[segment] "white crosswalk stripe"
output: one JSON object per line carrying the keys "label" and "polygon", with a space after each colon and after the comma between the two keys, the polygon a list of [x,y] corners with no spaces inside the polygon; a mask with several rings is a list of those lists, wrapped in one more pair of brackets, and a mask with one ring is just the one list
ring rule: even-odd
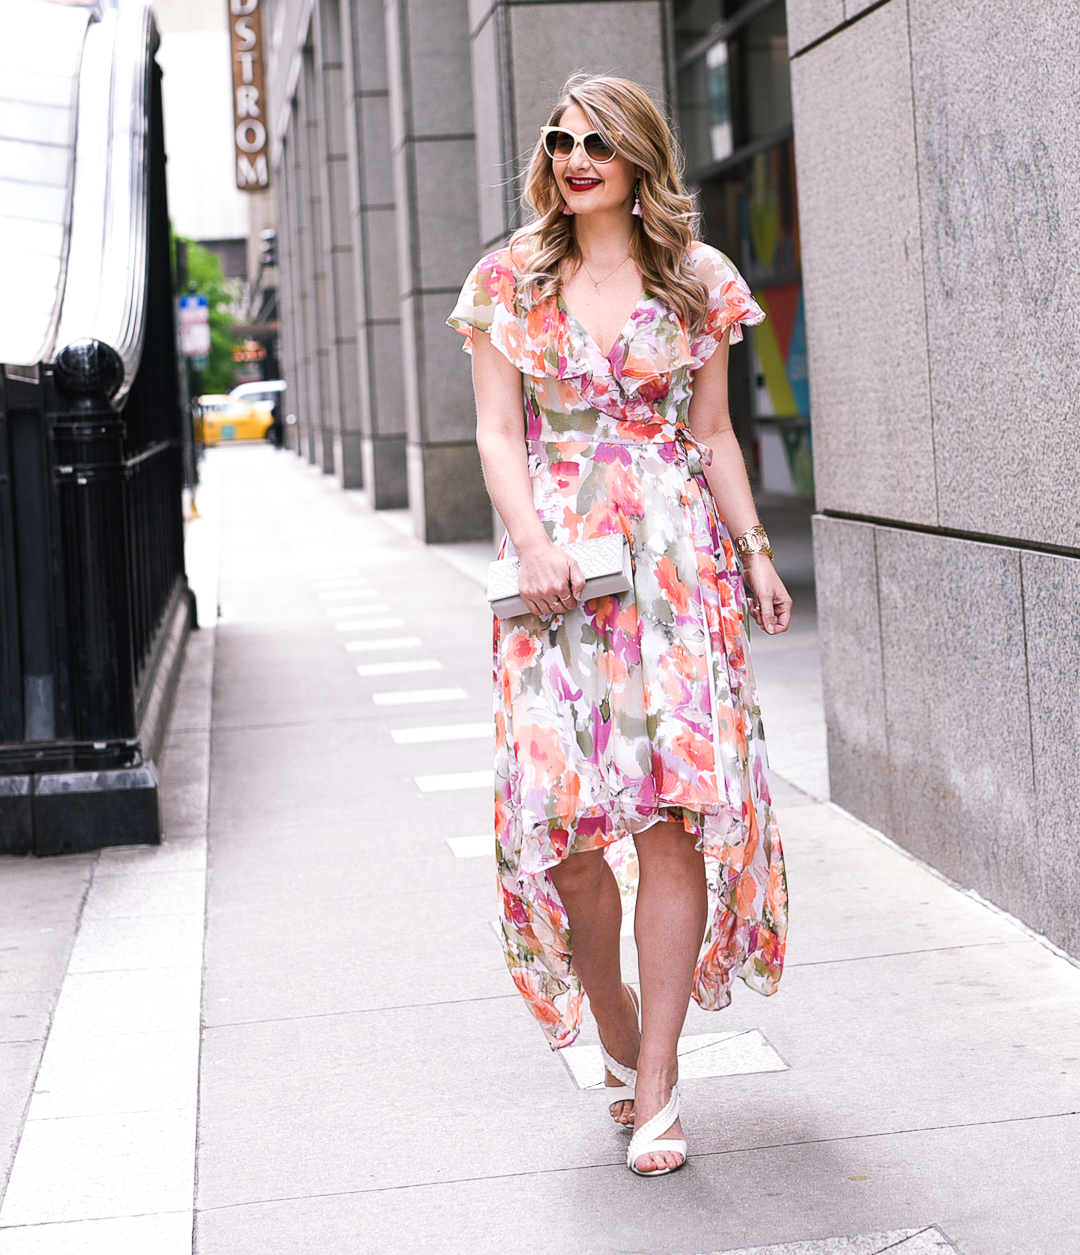
{"label": "white crosswalk stripe", "polygon": [[357,640],[345,642],[344,649],[351,652],[362,652],[419,647],[422,643],[421,638],[413,636],[414,637],[401,637],[373,640]]}
{"label": "white crosswalk stripe", "polygon": [[355,615],[382,613],[390,612],[392,608],[389,603],[379,603],[373,604],[369,603],[365,605],[347,606],[342,607],[334,606],[325,608],[325,612],[331,619],[344,618]]}
{"label": "white crosswalk stripe", "polygon": [[491,833],[477,836],[457,837],[447,838],[447,843],[456,858],[460,858],[483,857],[481,856],[493,857],[495,850],[495,838]]}
{"label": "white crosswalk stripe", "polygon": [[436,743],[472,739],[484,739],[493,737],[494,733],[493,725],[489,722],[482,722],[400,729],[394,729],[389,733],[396,744]]}
{"label": "white crosswalk stripe", "polygon": [[392,706],[463,700],[467,697],[465,690],[459,687],[446,687],[433,689],[394,691],[371,694],[371,701],[378,706]]}
{"label": "white crosswalk stripe", "polygon": [[383,619],[360,620],[351,620],[334,623],[335,628],[340,632],[359,631],[381,629],[386,629],[403,626],[405,621],[401,618],[381,618]]}
{"label": "white crosswalk stripe", "polygon": [[494,771],[489,769],[479,771],[452,773],[428,776],[419,776],[414,778],[419,790],[426,793],[460,790],[474,788],[492,788],[494,784]]}
{"label": "white crosswalk stripe", "polygon": [[429,672],[442,669],[442,663],[435,659],[419,659],[417,660],[402,660],[363,664],[358,664],[356,668],[358,674],[363,677],[377,676],[418,672]]}

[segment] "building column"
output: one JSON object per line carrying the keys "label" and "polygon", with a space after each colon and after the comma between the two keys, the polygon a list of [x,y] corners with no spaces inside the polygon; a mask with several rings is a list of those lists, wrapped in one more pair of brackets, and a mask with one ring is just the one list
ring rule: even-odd
{"label": "building column", "polygon": [[333,341],[333,305],[330,257],[325,225],[324,183],[325,152],[320,118],[321,75],[316,48],[309,31],[309,42],[304,46],[301,75],[297,93],[303,154],[303,211],[307,220],[314,318],[311,323],[312,337],[310,344],[314,372],[318,380],[319,406],[311,415],[311,459],[324,473],[333,474],[333,417],[340,409],[335,347]]}
{"label": "building column", "polygon": [[290,105],[288,134],[292,156],[291,173],[287,186],[297,280],[293,293],[294,302],[290,312],[295,334],[299,381],[297,400],[298,430],[297,434],[298,452],[309,461],[316,462],[316,435],[322,401],[317,354],[318,332],[317,302],[315,298],[314,274],[315,268],[308,180],[306,125],[301,103],[301,92],[299,88]]}
{"label": "building column", "polygon": [[460,352],[461,339],[443,326],[464,279],[481,254],[477,207],[467,0],[387,0],[385,11],[390,94],[407,435],[407,470],[410,507],[417,536],[428,542],[480,540],[491,536],[491,515],[475,441],[475,417],[468,358]]}
{"label": "building column", "polygon": [[312,461],[313,440],[312,425],[318,413],[319,395],[312,353],[313,329],[311,263],[309,255],[310,229],[304,209],[303,186],[303,149],[298,106],[295,100],[291,103],[288,135],[290,164],[286,190],[288,197],[294,267],[293,304],[290,311],[297,371],[297,392],[294,400],[298,419],[296,434],[296,452],[303,457]]}
{"label": "building column", "polygon": [[333,469],[344,488],[361,488],[359,372],[357,366],[356,310],[349,206],[347,145],[344,122],[345,94],[340,0],[319,0],[312,15],[316,65],[319,69],[319,90],[314,104],[318,109],[321,159],[318,166],[327,343],[327,368],[331,383],[331,404],[323,419],[325,438],[331,439]]}
{"label": "building column", "polygon": [[[292,316],[298,283],[295,230],[289,186],[293,176],[291,147],[294,137],[292,132],[282,137],[279,160],[274,168],[274,194],[278,225],[277,247],[279,274],[278,308],[279,312],[279,353],[282,375],[289,385],[282,399],[283,417],[290,414],[295,417],[302,404],[301,376],[298,349],[298,329]],[[297,425],[286,424],[284,434],[286,446],[299,453]]]}
{"label": "building column", "polygon": [[360,395],[360,449],[363,465],[363,485],[374,508],[400,508],[407,505],[405,411],[389,99],[385,39],[373,40],[369,32],[384,30],[383,0],[353,0],[342,7],[343,101],[348,166],[353,275],[356,303],[357,366]]}
{"label": "building column", "polygon": [[479,0],[470,10],[471,73],[474,95],[479,226],[483,250],[497,247],[522,221],[520,202],[525,164],[565,80],[576,71],[617,74],[641,84],[669,114],[668,103],[673,97],[667,14],[664,0],[596,0],[588,4],[546,3],[517,3],[512,0]]}

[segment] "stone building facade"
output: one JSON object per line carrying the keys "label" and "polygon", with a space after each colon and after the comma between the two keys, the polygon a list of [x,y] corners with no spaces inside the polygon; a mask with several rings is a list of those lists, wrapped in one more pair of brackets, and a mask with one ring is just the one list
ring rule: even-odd
{"label": "stone building facade", "polygon": [[971,0],[787,0],[812,399],[817,507],[815,542],[833,800],[1074,953],[1080,953],[1080,645],[1076,625],[1080,596],[1080,452],[1076,356],[1080,335],[1080,134],[1047,108],[1047,101],[1076,99],[1080,72],[1069,50],[1080,24],[1069,0],[1049,0],[1041,6],[981,5]]}
{"label": "stone building facade", "polygon": [[592,0],[585,4],[447,0],[270,0],[263,24],[269,32],[268,63],[282,292],[282,353],[299,451],[347,487],[363,487],[376,508],[410,507],[417,535],[432,542],[487,539],[493,527],[475,444],[470,372],[458,340],[443,325],[466,273],[485,250],[501,241],[516,220],[516,169],[563,80],[576,69],[612,70],[644,82],[661,100],[670,98],[669,14],[663,0]]}
{"label": "stone building facade", "polygon": [[766,331],[732,354],[731,391],[735,424],[758,482],[816,494],[815,547],[832,792],[838,803],[1074,953],[1080,952],[1080,770],[1080,647],[1073,623],[1080,600],[1080,444],[1075,437],[1080,134],[1044,105],[1076,96],[1078,69],[1066,52],[1078,21],[1068,0],[1035,6],[981,5],[972,0],[417,0],[265,0],[281,267],[283,355],[299,452],[381,507],[410,507],[417,535],[432,542],[487,538],[492,528],[476,450],[468,360],[442,323],[471,264],[516,225],[519,167],[560,84],[573,69],[619,72],[646,84],[679,122],[710,240],[736,260],[769,310]]}

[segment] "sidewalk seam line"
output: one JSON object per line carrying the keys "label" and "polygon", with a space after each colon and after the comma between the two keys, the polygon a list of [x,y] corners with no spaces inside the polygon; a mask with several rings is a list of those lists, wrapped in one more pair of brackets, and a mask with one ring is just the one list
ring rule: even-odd
{"label": "sidewalk seam line", "polygon": [[7,1232],[12,1232],[25,1229],[41,1229],[65,1225],[91,1223],[119,1219],[136,1219],[166,1215],[185,1215],[189,1210],[185,1208],[171,1208],[163,1210],[150,1212],[124,1213],[116,1213],[108,1215],[74,1220],[59,1220],[37,1221],[24,1224],[10,1225],[4,1224],[0,1226],[0,1233]]}
{"label": "sidewalk seam line", "polygon": [[392,1011],[434,1008],[463,1005],[464,1004],[502,1000],[516,1000],[521,996],[515,991],[506,994],[448,1001],[411,1004],[397,1004],[385,1007],[364,1008],[314,1013],[304,1015],[273,1017],[203,1025],[204,1031],[264,1024],[284,1023],[316,1019],[356,1015],[375,1014]]}
{"label": "sidewalk seam line", "polygon": [[906,1243],[914,1239],[922,1236],[938,1226],[934,1225],[929,1225],[917,1231],[872,1253],[872,1255],[885,1255],[889,1251],[897,1249]]}
{"label": "sidewalk seam line", "polygon": [[785,970],[832,965],[922,954],[930,954],[955,950],[1012,944],[1018,943],[1001,940],[972,943],[960,943],[949,946],[930,947],[906,951],[856,956],[835,959],[790,963],[785,965]]}
{"label": "sidewalk seam line", "polygon": [[[507,1173],[495,1173],[483,1176],[437,1180],[299,1195],[247,1200],[240,1202],[220,1204],[198,1209],[202,1212],[213,1212],[253,1206],[375,1194],[387,1192],[519,1179],[525,1177],[542,1177],[571,1172],[580,1172],[611,1168],[625,1168],[625,1159],[621,1157],[613,1161],[589,1164],[580,1164]],[[1080,1109],[1032,1116],[1022,1116],[996,1120],[965,1122],[939,1126],[926,1126],[750,1146],[723,1150],[694,1152],[695,1159],[755,1153],[870,1139],[998,1126],[1053,1119],[1080,1116]]]}

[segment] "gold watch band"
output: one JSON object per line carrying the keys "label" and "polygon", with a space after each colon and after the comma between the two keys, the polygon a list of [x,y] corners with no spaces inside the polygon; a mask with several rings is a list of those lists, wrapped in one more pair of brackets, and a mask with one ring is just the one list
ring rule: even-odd
{"label": "gold watch band", "polygon": [[739,557],[743,559],[755,553],[764,553],[771,559],[774,555],[766,532],[762,525],[757,524],[734,539],[733,544]]}

